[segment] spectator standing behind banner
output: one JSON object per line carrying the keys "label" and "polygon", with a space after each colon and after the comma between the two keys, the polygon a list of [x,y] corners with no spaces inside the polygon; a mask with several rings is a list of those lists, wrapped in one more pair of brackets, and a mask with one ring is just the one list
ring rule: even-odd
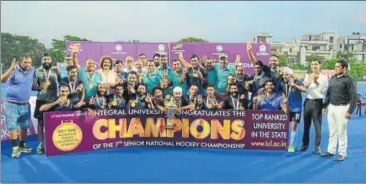
{"label": "spectator standing behind banner", "polygon": [[149,62],[148,60],[147,68],[148,66],[147,72],[144,76],[144,77],[143,81],[147,88],[147,92],[152,94],[153,92],[153,88],[158,87],[160,84],[160,82],[162,79],[159,73],[155,71],[155,68],[154,63],[151,59]]}
{"label": "spectator standing behind banner", "polygon": [[134,61],[133,57],[129,56],[127,56],[125,60],[126,66],[124,69],[124,72],[128,73],[132,71],[136,71],[136,69],[134,65]]}
{"label": "spectator standing behind banner", "polygon": [[164,75],[168,77],[169,82],[172,81],[171,78],[173,74],[173,71],[171,67],[169,66],[168,65],[168,57],[165,55],[160,55],[160,65],[156,71],[160,74],[161,78],[164,78]]}
{"label": "spectator standing behind banner", "polygon": [[115,71],[119,79],[122,79],[122,83],[127,80],[128,73],[122,70],[124,69],[123,66],[123,61],[119,60],[118,59],[115,63]]}
{"label": "spectator standing behind banner", "polygon": [[73,53],[73,58],[74,66],[76,66],[78,70],[78,71],[77,75],[79,80],[82,81],[85,93],[85,98],[84,102],[86,103],[89,102],[89,99],[97,94],[97,88],[98,84],[103,82],[103,79],[101,74],[97,72],[95,72],[96,68],[96,64],[93,59],[88,59],[86,60],[85,69],[84,68],[80,66],[77,55],[78,55],[78,50],[74,50]]}
{"label": "spectator standing behind banner", "polygon": [[264,72],[263,71],[263,65],[262,61],[257,60],[254,64],[254,68],[255,72],[254,76],[250,77],[254,80],[248,82],[248,87],[249,91],[252,93],[252,99],[256,96],[262,94],[264,90],[264,83],[270,79],[270,77]]}
{"label": "spectator standing behind banner", "polygon": [[265,88],[264,90],[264,94],[260,94],[257,96],[253,98],[253,109],[256,110],[261,109],[259,110],[268,111],[276,111],[281,110],[287,113],[287,101],[288,99],[284,97],[281,93],[274,93],[275,83],[270,79],[264,83]]}
{"label": "spectator standing behind banner", "polygon": [[99,83],[97,86],[97,94],[89,99],[88,106],[91,109],[106,109],[108,106],[108,101],[106,91],[107,93],[107,85],[103,83]]}
{"label": "spectator standing behind banner", "polygon": [[[263,65],[263,64],[261,60],[262,66],[262,70],[267,76],[273,80],[276,85],[275,88],[275,93],[280,93],[284,92],[283,89],[282,83],[280,81],[282,77],[282,72],[279,66],[279,56],[275,55],[271,55],[269,64],[270,66],[268,67],[267,65]],[[252,46],[250,42],[248,42],[246,46],[247,53],[249,57],[253,64],[254,64],[258,61],[252,51]]]}
{"label": "spectator standing behind banner", "polygon": [[40,107],[45,104],[53,102],[57,97],[57,89],[59,81],[61,77],[58,72],[57,68],[52,67],[52,59],[46,52],[43,57],[41,62],[42,66],[37,69],[35,73],[36,74],[34,80],[35,85],[33,85],[33,90],[38,91],[38,92],[34,114],[34,118],[38,119],[37,130],[39,144],[37,148],[37,154],[44,154],[44,148],[43,144],[44,140],[44,127],[43,112],[40,111]]}
{"label": "spectator standing behind banner", "polygon": [[203,99],[203,102],[198,105],[198,108],[201,109],[214,110],[221,109],[221,100],[215,97],[215,89],[213,85],[208,85],[206,88],[206,92],[207,96]]}
{"label": "spectator standing behind banner", "polygon": [[283,70],[284,74],[283,79],[284,83],[284,92],[285,96],[288,100],[288,105],[290,113],[291,130],[290,139],[290,144],[288,148],[288,152],[294,152],[295,148],[294,144],[296,135],[297,124],[301,123],[300,122],[301,115],[302,109],[302,92],[306,92],[306,89],[303,83],[293,77],[293,72],[290,68],[286,67]]}
{"label": "spectator standing behind banner", "polygon": [[132,71],[128,73],[127,81],[124,84],[123,82],[124,90],[124,95],[123,93],[124,98],[128,101],[131,99],[134,99],[136,97],[136,93],[138,86],[137,76],[136,72]]}
{"label": "spectator standing behind banner", "polygon": [[105,84],[107,84],[108,89],[107,93],[108,95],[112,92],[110,90],[117,84],[120,82],[121,82],[118,77],[118,76],[112,69],[113,65],[113,61],[112,57],[107,56],[103,56],[100,61],[100,64],[101,68],[99,72],[102,76],[102,78]]}
{"label": "spectator standing behind banner", "polygon": [[328,87],[328,79],[326,75],[320,73],[320,64],[321,64],[319,60],[315,60],[311,62],[312,75],[305,75],[304,83],[306,87],[306,98],[304,104],[304,130],[302,144],[300,151],[305,151],[308,149],[309,141],[309,133],[311,125],[312,119],[314,124],[315,130],[315,153],[320,155],[321,151],[320,149],[321,139],[321,135],[322,113],[323,101],[326,91]]}
{"label": "spectator standing behind banner", "polygon": [[79,109],[83,107],[86,103],[84,101],[85,97],[85,93],[84,88],[82,81],[78,79],[78,70],[76,66],[72,65],[68,67],[68,72],[69,76],[67,78],[61,79],[60,83],[63,84],[68,85],[70,88],[70,98],[73,104],[75,104],[75,108]]}
{"label": "spectator standing behind banner", "polygon": [[74,107],[75,103],[74,105],[71,100],[69,98],[70,90],[69,86],[65,85],[66,84],[61,84],[59,88],[59,98],[53,102],[45,104],[44,104],[40,107],[40,111],[42,112],[53,111],[68,111],[75,110]]}
{"label": "spectator standing behind banner", "polygon": [[182,69],[181,67],[181,63],[180,63],[179,59],[174,59],[173,62],[173,74],[171,78],[172,80],[172,87],[175,88],[175,87],[180,86],[182,88],[184,96],[185,95],[187,94],[187,83],[186,76],[187,70],[186,68]]}
{"label": "spectator standing behind banner", "polygon": [[108,107],[111,108],[122,109],[126,107],[127,103],[126,99],[124,99],[123,94],[124,89],[122,84],[117,84],[115,87],[115,94],[110,96],[108,99]]}
{"label": "spectator standing behind banner", "polygon": [[[69,55],[65,55],[65,57],[64,62],[57,62],[57,68],[59,68],[60,78],[64,78],[68,76],[67,67],[73,65],[72,57]],[[77,45],[73,46],[73,49],[79,48],[80,46],[81,45]]]}
{"label": "spectator standing behind banner", "polygon": [[328,107],[328,116],[329,136],[329,140],[327,152],[324,153],[320,156],[327,157],[334,155],[336,152],[337,142],[338,144],[338,150],[339,156],[335,159],[338,161],[343,161],[347,155],[348,140],[347,133],[347,124],[348,120],[352,118],[352,114],[356,107],[356,98],[357,100],[356,88],[352,78],[348,75],[347,70],[349,66],[347,62],[343,60],[336,61],[335,67],[336,73],[330,80],[329,87],[326,94],[325,99],[323,113],[325,113],[325,108]]}
{"label": "spectator standing behind banner", "polygon": [[[27,131],[29,127],[30,120],[31,114],[29,101],[31,95],[35,72],[35,70],[32,66],[32,60],[30,56],[23,56],[19,64],[18,65],[15,58],[14,58],[8,71],[1,75],[1,82],[4,83],[6,82],[8,86],[6,91],[5,102],[5,121],[6,127],[9,132],[10,137],[12,144],[12,152],[11,157],[16,158],[20,156],[22,152],[29,153],[33,150],[26,145]],[[20,134],[19,138],[20,140],[20,144],[18,144],[18,133],[17,128]]]}
{"label": "spectator standing behind banner", "polygon": [[143,84],[139,84],[138,87],[137,92],[137,96],[136,94],[135,98],[129,100],[128,107],[131,109],[146,109],[150,107],[148,106],[152,103],[151,100],[150,95],[147,95],[146,90],[146,86]]}
{"label": "spectator standing behind banner", "polygon": [[157,53],[153,55],[154,64],[157,70],[159,68],[160,64],[160,55]]}
{"label": "spectator standing behind banner", "polygon": [[241,94],[238,94],[238,88],[235,84],[231,84],[229,87],[229,92],[228,94],[221,103],[221,107],[223,107],[223,109],[243,110],[245,110],[245,96]]}

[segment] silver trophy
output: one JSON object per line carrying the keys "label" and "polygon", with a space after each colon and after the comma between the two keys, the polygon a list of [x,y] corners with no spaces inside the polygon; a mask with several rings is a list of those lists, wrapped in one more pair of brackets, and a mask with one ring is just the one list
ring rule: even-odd
{"label": "silver trophy", "polygon": [[171,122],[175,115],[174,111],[176,110],[177,106],[174,102],[172,97],[171,99],[170,97],[170,100],[166,107],[167,107],[167,121],[166,128],[169,129],[175,128],[174,127],[172,123],[173,122]]}

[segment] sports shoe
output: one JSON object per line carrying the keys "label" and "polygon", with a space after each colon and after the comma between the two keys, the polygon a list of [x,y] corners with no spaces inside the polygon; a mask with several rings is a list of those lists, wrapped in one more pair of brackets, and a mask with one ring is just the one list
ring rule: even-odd
{"label": "sports shoe", "polygon": [[339,156],[334,159],[337,161],[344,161],[345,159],[346,158],[342,155],[337,155]]}
{"label": "sports shoe", "polygon": [[295,152],[295,148],[294,145],[290,145],[288,148],[288,152]]}
{"label": "sports shoe", "polygon": [[11,157],[14,158],[18,158],[21,154],[21,152],[19,146],[15,146],[15,148],[14,146],[12,150],[12,154]]}
{"label": "sports shoe", "polygon": [[24,142],[24,145],[22,146],[20,146],[20,151],[24,153],[31,153],[32,152],[32,148],[28,147]]}
{"label": "sports shoe", "polygon": [[40,154],[44,154],[45,150],[44,151],[43,143],[40,143],[37,148],[37,153]]}

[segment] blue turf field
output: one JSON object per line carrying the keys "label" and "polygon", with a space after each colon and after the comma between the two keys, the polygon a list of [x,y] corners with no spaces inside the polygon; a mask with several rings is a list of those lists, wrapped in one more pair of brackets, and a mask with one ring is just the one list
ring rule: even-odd
{"label": "blue turf field", "polygon": [[[23,155],[18,159],[10,159],[11,147],[10,141],[2,142],[2,161],[1,166],[2,182],[366,182],[366,123],[365,106],[362,111],[362,117],[355,116],[348,123],[349,146],[347,159],[343,162],[337,162],[329,158],[321,158],[312,153],[312,139],[309,151],[302,153],[289,153],[282,151],[244,151],[228,150],[196,149],[134,148],[98,151],[49,157],[34,154],[28,155]],[[327,145],[328,129],[325,116],[322,127],[323,131],[322,148],[324,151]],[[298,131],[297,145],[300,147],[303,127],[302,121]],[[29,145],[35,148],[37,144],[36,137],[31,135]],[[366,93],[366,86],[362,87]],[[314,135],[312,126],[312,138]]]}

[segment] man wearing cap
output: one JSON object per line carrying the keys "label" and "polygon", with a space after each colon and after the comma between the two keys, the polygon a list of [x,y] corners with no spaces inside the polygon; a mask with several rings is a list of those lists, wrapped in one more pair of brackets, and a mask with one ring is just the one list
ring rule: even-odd
{"label": "man wearing cap", "polygon": [[283,79],[285,84],[284,85],[284,89],[285,98],[287,98],[288,105],[290,113],[291,131],[290,140],[290,144],[288,148],[288,152],[294,152],[295,150],[294,141],[295,141],[297,125],[300,121],[302,109],[302,92],[306,92],[306,89],[303,83],[293,77],[293,72],[290,68],[286,67],[283,70],[284,74]]}
{"label": "man wearing cap", "polygon": [[312,75],[305,75],[304,83],[306,87],[306,98],[304,102],[304,131],[303,135],[302,144],[300,151],[305,151],[308,149],[309,141],[309,136],[310,132],[311,122],[313,120],[315,131],[315,153],[320,155],[321,151],[320,149],[321,137],[321,133],[322,113],[321,113],[323,105],[323,101],[326,91],[328,87],[328,79],[326,75],[320,73],[320,61],[316,59],[311,62]]}
{"label": "man wearing cap", "polygon": [[[183,91],[181,87],[175,87],[173,90],[173,103],[174,103],[176,107],[175,111],[190,110],[195,108],[195,104],[194,103],[189,101],[189,99],[183,96]],[[170,97],[169,96],[166,98],[166,102],[168,102],[170,101]],[[168,107],[166,104],[165,107]]]}
{"label": "man wearing cap", "polygon": [[347,70],[349,67],[348,63],[344,60],[340,60],[336,62],[335,69],[336,73],[330,80],[329,87],[326,94],[325,99],[324,106],[322,111],[325,113],[325,108],[328,107],[328,116],[329,136],[329,140],[327,152],[324,153],[320,156],[327,157],[333,156],[336,152],[337,142],[338,144],[338,151],[339,155],[336,158],[337,161],[343,161],[347,155],[348,138],[347,137],[347,124],[348,120],[352,118],[352,114],[356,107],[356,98],[357,100],[356,88],[352,78],[348,75]]}
{"label": "man wearing cap", "polygon": [[[35,70],[32,66],[32,58],[29,56],[24,56],[18,65],[15,58],[14,58],[8,71],[1,76],[1,83],[7,83],[8,86],[6,91],[5,102],[5,121],[13,147],[11,157],[16,158],[20,156],[21,152],[28,153],[32,152],[32,149],[27,146],[25,142],[27,137],[27,131],[29,127],[30,118],[31,114],[29,101],[31,95],[35,72]],[[18,128],[20,133],[20,146],[18,143]]]}
{"label": "man wearing cap", "polygon": [[45,104],[53,102],[57,99],[57,90],[58,82],[60,82],[61,77],[56,68],[52,67],[52,60],[50,56],[46,53],[42,59],[42,66],[36,70],[35,75],[36,73],[34,80],[36,85],[33,86],[33,90],[35,90],[39,92],[37,96],[36,105],[34,113],[34,116],[38,121],[37,129],[39,144],[37,148],[37,154],[43,154],[44,152],[43,139],[44,141],[44,127],[43,112],[40,111],[40,107]]}

